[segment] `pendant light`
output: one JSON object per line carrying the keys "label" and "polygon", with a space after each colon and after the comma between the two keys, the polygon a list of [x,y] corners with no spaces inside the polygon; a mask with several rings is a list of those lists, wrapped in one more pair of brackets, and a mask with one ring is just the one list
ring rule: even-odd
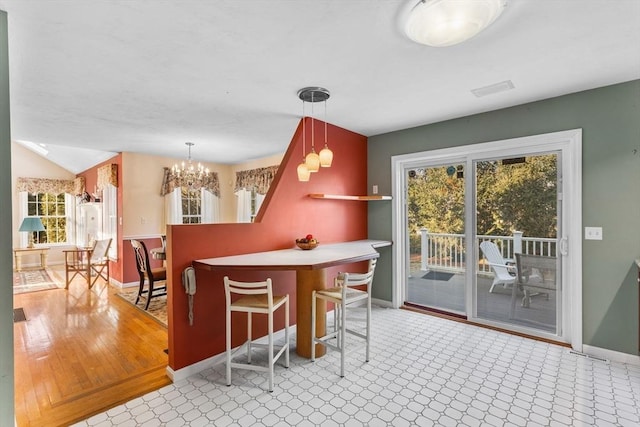
{"label": "pendant light", "polygon": [[[305,116],[304,111],[304,102],[310,102],[312,110],[311,115],[311,151],[306,155],[304,164],[310,173],[318,171],[321,165],[325,167],[330,166],[333,155],[328,148],[327,143],[326,107],[326,100],[329,98],[330,94],[327,89],[319,87],[306,87],[298,91],[298,96],[303,102],[303,120]],[[324,151],[324,165],[321,160],[321,155],[315,152],[315,130],[314,109],[313,104],[317,102],[325,102],[325,146],[322,151]]]}
{"label": "pendant light", "polygon": [[305,182],[309,181],[310,176],[310,172],[306,164],[305,152],[306,150],[306,128],[305,121],[306,123],[304,112],[304,99],[303,101],[303,113],[302,118],[303,122],[303,154],[302,163],[298,165],[297,170],[298,180],[301,182]]}
{"label": "pendant light", "polygon": [[324,115],[324,125],[325,129],[324,136],[324,148],[319,152],[320,166],[323,167],[330,167],[332,163],[333,157],[333,152],[328,148],[327,139],[327,119],[326,98],[323,105],[325,110]]}

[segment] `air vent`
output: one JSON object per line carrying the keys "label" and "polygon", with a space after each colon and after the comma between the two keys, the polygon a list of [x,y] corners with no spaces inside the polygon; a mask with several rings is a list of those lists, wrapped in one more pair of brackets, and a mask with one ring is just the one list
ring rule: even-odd
{"label": "air vent", "polygon": [[474,89],[470,91],[477,97],[482,97],[493,94],[514,89],[513,83],[509,80],[480,88]]}

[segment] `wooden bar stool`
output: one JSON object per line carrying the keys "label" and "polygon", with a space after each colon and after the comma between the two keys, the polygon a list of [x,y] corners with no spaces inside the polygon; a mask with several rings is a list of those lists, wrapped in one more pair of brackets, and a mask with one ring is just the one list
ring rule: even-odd
{"label": "wooden bar stool", "polygon": [[[312,323],[311,330],[316,331],[316,312],[317,300],[329,301],[335,304],[334,319],[334,331],[322,337],[313,337],[311,345],[311,360],[315,361],[315,343],[320,344],[341,352],[340,376],[344,378],[344,367],[346,332],[366,340],[366,362],[369,362],[370,346],[371,304],[371,287],[377,260],[372,258],[369,262],[368,272],[364,273],[341,273],[335,278],[334,287],[312,292],[312,311],[311,315]],[[366,333],[362,333],[346,327],[346,308],[366,300]],[[328,341],[336,337],[336,345]]]}
{"label": "wooden bar stool", "polygon": [[[225,276],[224,281],[226,301],[226,370],[227,386],[231,385],[231,368],[268,372],[269,376],[269,392],[273,392],[274,365],[281,356],[285,354],[285,367],[289,368],[289,295],[274,296],[272,290],[272,282],[270,278],[262,282],[240,282],[231,280]],[[232,311],[246,312],[248,316],[247,327],[247,341],[232,351],[231,344],[231,315]],[[263,344],[252,342],[252,313],[266,314],[268,318],[268,344]],[[285,343],[274,356],[274,329],[273,315],[276,310],[284,304],[285,310]],[[251,364],[253,347],[268,348],[268,366],[260,366]],[[246,347],[247,363],[232,362],[233,356]],[[231,295],[235,293],[243,296],[232,302]]]}

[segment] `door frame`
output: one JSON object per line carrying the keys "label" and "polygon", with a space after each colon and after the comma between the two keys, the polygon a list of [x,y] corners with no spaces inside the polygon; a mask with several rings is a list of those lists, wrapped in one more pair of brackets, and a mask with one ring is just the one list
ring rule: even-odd
{"label": "door frame", "polygon": [[[394,244],[392,250],[392,281],[393,285],[392,300],[393,307],[399,308],[405,300],[406,281],[405,266],[408,265],[407,228],[404,222],[406,202],[405,180],[406,170],[426,164],[465,157],[468,167],[475,159],[516,155],[523,150],[533,154],[554,151],[561,151],[562,189],[562,236],[558,236],[559,244],[567,249],[562,274],[564,297],[574,303],[563,305],[563,339],[570,343],[574,350],[581,352],[583,343],[582,334],[582,157],[582,128],[563,131],[473,144],[393,156],[391,160],[392,164],[392,233]],[[465,226],[466,241],[471,243],[476,225],[470,209],[466,209],[465,224],[474,224],[474,227]],[[470,296],[471,288],[469,284],[472,279],[468,273],[467,278],[467,316],[473,313],[473,300]],[[468,259],[476,259],[477,255],[474,245],[468,244],[471,253],[467,253]],[[465,192],[473,190],[473,180],[466,180]],[[476,197],[472,192],[465,197]]]}

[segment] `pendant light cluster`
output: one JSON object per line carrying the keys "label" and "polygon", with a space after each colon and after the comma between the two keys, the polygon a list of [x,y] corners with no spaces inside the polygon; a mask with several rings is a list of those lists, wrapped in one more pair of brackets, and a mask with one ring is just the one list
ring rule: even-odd
{"label": "pendant light cluster", "polygon": [[[302,110],[303,124],[303,162],[297,167],[298,180],[304,182],[309,181],[311,173],[318,172],[321,167],[330,167],[333,159],[333,152],[328,148],[327,139],[327,125],[326,118],[327,114],[326,101],[331,95],[327,89],[319,87],[306,87],[298,91],[298,97],[302,100],[303,106]],[[324,101],[324,148],[318,153],[315,152],[315,138],[314,103]],[[305,155],[306,151],[306,136],[305,103],[311,103],[311,151]]]}

